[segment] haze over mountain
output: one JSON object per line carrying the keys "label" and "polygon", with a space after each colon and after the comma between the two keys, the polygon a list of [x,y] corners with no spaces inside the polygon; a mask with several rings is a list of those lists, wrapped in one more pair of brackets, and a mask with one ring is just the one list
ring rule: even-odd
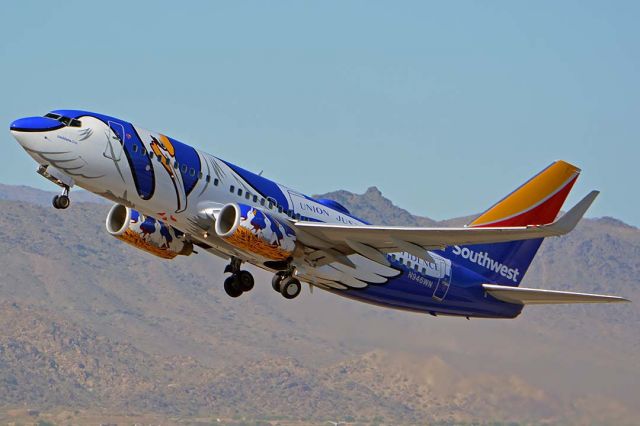
{"label": "haze over mountain", "polygon": [[[341,419],[398,424],[402,423],[491,421],[635,424],[640,416],[640,311],[637,304],[529,307],[515,320],[467,320],[399,312],[354,302],[317,290],[288,301],[271,290],[269,274],[256,271],[257,288],[237,299],[228,298],[222,288],[224,261],[204,253],[167,262],[139,251],[109,236],[103,229],[108,204],[98,203],[92,194],[74,192],[72,208],[63,212],[48,207],[52,194],[30,188],[0,185],[0,420],[5,422],[25,414],[21,409],[39,410],[39,418],[65,422],[89,412],[104,420],[115,414],[150,415],[171,419],[200,418],[294,419],[301,424]],[[640,272],[640,231],[612,218],[584,219],[575,231],[565,237],[545,241],[522,286],[617,294],[640,301],[637,277]],[[427,226],[439,223],[413,215],[395,206],[373,187],[363,195],[340,191],[327,194],[372,223]]]}

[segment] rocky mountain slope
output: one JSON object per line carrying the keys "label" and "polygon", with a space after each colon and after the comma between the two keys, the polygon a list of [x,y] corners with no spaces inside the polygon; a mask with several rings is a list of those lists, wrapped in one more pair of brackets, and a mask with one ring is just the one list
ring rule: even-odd
{"label": "rocky mountain slope", "polygon": [[[166,416],[271,419],[284,417],[307,422],[341,419],[401,423],[495,421],[633,424],[638,417],[640,368],[638,320],[640,313],[636,305],[560,307],[532,307],[515,321],[464,320],[398,312],[360,304],[318,290],[289,302],[270,290],[269,275],[256,271],[257,288],[238,299],[229,299],[222,290],[222,261],[203,254],[166,262],[114,240],[102,230],[109,205],[74,201],[71,209],[59,212],[47,206],[51,195],[27,188],[2,186],[0,194],[0,264],[0,408],[0,416],[25,404],[44,412],[69,408],[109,413],[150,413]],[[611,219],[584,220],[577,230],[565,238],[546,241],[527,276],[527,286],[613,293],[640,300],[636,278],[640,257],[640,230]],[[334,198],[372,222],[423,225],[436,223],[399,210],[373,188],[363,194],[331,193]]]}

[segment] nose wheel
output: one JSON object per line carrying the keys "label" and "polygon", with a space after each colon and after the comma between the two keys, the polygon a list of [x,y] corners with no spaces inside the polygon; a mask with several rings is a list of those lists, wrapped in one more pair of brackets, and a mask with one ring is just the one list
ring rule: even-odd
{"label": "nose wheel", "polygon": [[53,207],[57,209],[66,209],[70,206],[69,189],[70,188],[66,187],[65,188],[62,194],[54,196],[52,202]]}

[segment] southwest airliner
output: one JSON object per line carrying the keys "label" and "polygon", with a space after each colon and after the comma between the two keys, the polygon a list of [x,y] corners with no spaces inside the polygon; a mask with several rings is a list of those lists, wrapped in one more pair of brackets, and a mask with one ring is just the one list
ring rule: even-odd
{"label": "southwest airliner", "polygon": [[21,118],[10,124],[10,131],[21,146],[38,163],[38,173],[63,189],[53,200],[53,207],[64,210],[70,206],[70,189],[76,185],[114,202],[106,218],[106,231],[115,237],[164,260],[192,254],[195,247],[228,260],[224,289],[230,297],[238,297],[254,288],[254,277],[241,266],[247,262],[273,273],[272,288],[288,300],[299,296],[302,282],[341,296],[386,307],[439,315],[490,318],[515,318],[527,304],[621,302],[629,300],[615,296],[524,288],[519,285],[545,237],[565,235],[575,227],[599,193],[594,190],[558,219],[559,212],[581,170],[565,161],[554,162],[464,227],[430,228],[380,226],[367,223],[334,200],[313,198],[162,134],[144,129],[123,120],[92,112],[73,110],[55,110],[41,117]]}

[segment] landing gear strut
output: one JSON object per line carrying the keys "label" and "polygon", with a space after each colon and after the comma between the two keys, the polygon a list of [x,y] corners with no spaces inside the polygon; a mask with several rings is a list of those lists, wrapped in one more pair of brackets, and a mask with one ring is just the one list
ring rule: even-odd
{"label": "landing gear strut", "polygon": [[227,277],[224,282],[224,287],[225,291],[229,296],[234,298],[239,297],[243,293],[252,290],[254,286],[254,279],[251,273],[245,270],[240,270],[241,264],[242,263],[240,259],[233,257],[229,265],[226,266],[224,272],[227,273],[231,273],[231,276]]}
{"label": "landing gear strut", "polygon": [[292,299],[296,297],[300,294],[301,290],[301,285],[300,281],[292,276],[292,271],[278,271],[274,276],[272,280],[272,288],[277,292],[281,293],[284,298],[288,299]]}
{"label": "landing gear strut", "polygon": [[52,203],[54,208],[59,209],[64,209],[68,208],[70,204],[69,191],[69,187],[65,186],[61,195],[57,195],[53,197]]}

